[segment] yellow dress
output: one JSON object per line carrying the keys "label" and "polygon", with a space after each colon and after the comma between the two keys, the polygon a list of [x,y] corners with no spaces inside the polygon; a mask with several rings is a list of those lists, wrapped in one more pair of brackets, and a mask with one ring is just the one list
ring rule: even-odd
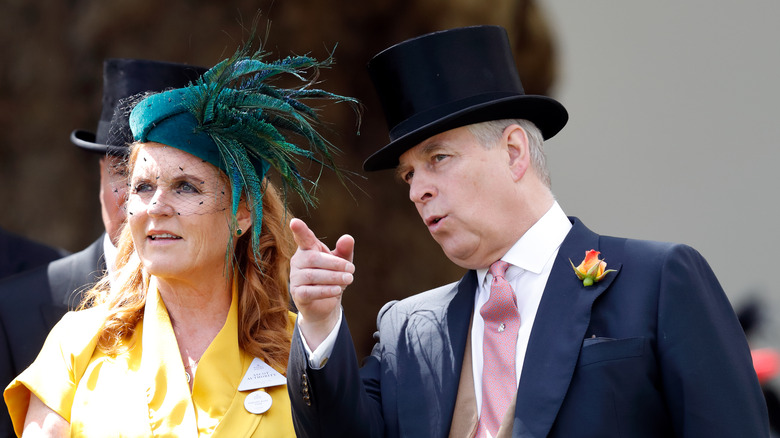
{"label": "yellow dress", "polygon": [[[113,358],[96,349],[97,331],[103,320],[103,309],[97,308],[69,313],[53,328],[35,362],[6,387],[4,396],[17,434],[21,434],[31,392],[71,424],[71,436],[101,437],[196,436],[231,437],[294,437],[289,397],[286,384],[239,392],[238,387],[254,358],[238,348],[237,291],[234,287],[231,307],[226,322],[199,361],[191,392],[167,311],[153,280],[150,285],[143,322],[139,324],[133,337],[130,350]],[[271,408],[261,414],[250,413],[243,405],[247,395],[255,391],[266,391],[272,398]],[[291,330],[295,315],[290,312]]]}

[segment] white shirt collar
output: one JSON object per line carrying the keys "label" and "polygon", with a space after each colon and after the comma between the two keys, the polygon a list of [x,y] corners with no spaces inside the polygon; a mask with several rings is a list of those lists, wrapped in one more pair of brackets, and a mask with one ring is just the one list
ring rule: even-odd
{"label": "white shirt collar", "polygon": [[118,250],[112,243],[107,233],[105,233],[103,240],[103,246],[104,256],[106,264],[107,274],[111,280],[113,279],[112,275],[116,269],[115,262]]}
{"label": "white shirt collar", "polygon": [[[537,274],[541,273],[548,260],[556,253],[572,226],[570,222],[556,200],[551,207],[509,250],[501,259],[511,264],[507,276],[508,280],[524,271],[529,271]],[[478,284],[484,284],[489,268],[477,269]],[[515,267],[520,269],[515,271]]]}

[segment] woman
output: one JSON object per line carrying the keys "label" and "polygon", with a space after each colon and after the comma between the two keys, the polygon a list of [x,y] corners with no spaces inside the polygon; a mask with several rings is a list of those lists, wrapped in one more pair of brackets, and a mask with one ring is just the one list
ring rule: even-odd
{"label": "woman", "polygon": [[[333,169],[329,145],[311,126],[317,115],[300,101],[309,97],[355,101],[304,86],[298,89],[279,89],[268,84],[276,76],[288,73],[298,78],[307,70],[326,65],[307,57],[295,57],[271,63],[261,61],[263,54],[241,51],[209,70],[194,85],[147,96],[132,108],[129,119],[134,138],[129,161],[128,220],[120,238],[117,275],[109,282],[107,278],[88,293],[80,311],[68,313],[52,331],[35,363],[10,384],[4,393],[17,433],[52,436],[243,436],[294,437],[284,371],[286,367],[294,315],[288,311],[288,267],[293,248],[287,222],[291,217],[265,174],[272,167],[279,171],[283,183],[311,201],[295,164],[302,156]],[[292,143],[294,138],[311,147],[307,149]]]}

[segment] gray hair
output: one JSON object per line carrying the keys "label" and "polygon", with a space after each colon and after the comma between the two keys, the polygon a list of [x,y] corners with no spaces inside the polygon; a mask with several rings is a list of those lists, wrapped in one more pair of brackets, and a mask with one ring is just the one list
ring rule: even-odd
{"label": "gray hair", "polygon": [[530,161],[532,166],[538,175],[541,181],[549,188],[551,187],[550,175],[543,147],[543,137],[541,132],[532,121],[524,119],[503,119],[501,120],[495,120],[468,125],[468,129],[485,148],[490,148],[498,143],[505,129],[509,126],[513,124],[519,125],[526,133],[529,141]]}

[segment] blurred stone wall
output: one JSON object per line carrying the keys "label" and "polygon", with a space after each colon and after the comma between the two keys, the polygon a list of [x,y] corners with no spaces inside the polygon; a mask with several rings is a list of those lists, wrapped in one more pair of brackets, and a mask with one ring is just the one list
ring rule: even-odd
{"label": "blurred stone wall", "polygon": [[330,246],[344,232],[356,237],[356,283],[346,291],[344,305],[360,355],[369,353],[376,314],[382,304],[459,278],[463,271],[448,261],[427,232],[408,199],[406,187],[394,181],[393,172],[360,174],[360,164],[370,153],[387,142],[387,129],[364,67],[375,53],[404,39],[432,31],[474,24],[501,24],[508,30],[521,68],[522,78],[527,93],[545,94],[555,78],[554,41],[536,4],[529,0],[374,0],[355,2],[350,0],[216,1],[192,0],[115,0],[110,2],[91,0],[5,0],[0,3],[0,181],[0,227],[76,252],[94,240],[102,230],[97,192],[98,158],[72,145],[67,138],[74,128],[95,130],[100,111],[102,60],[108,57],[145,58],[210,66],[230,55],[245,37],[253,19],[261,12],[260,29],[270,28],[263,46],[277,56],[308,53],[323,59],[337,44],[335,67],[322,73],[325,89],[359,98],[365,106],[360,133],[356,136],[356,115],[347,105],[331,107],[322,116],[333,128],[329,139],[342,148],[341,164],[361,175],[351,178],[357,184],[348,191],[328,178],[319,189],[319,208],[307,212],[292,206]]}

